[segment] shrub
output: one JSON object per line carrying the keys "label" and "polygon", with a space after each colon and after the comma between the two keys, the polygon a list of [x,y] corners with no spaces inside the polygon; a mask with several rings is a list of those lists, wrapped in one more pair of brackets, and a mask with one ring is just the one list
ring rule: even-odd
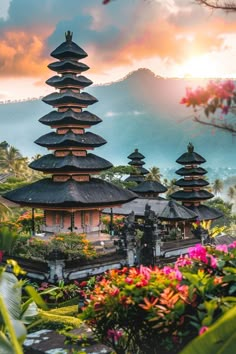
{"label": "shrub", "polygon": [[95,286],[93,290],[88,290],[85,296],[86,302],[82,317],[93,329],[99,340],[113,347],[117,353],[172,353],[177,353],[192,339],[207,330],[219,318],[236,304],[236,242],[228,246],[204,247],[200,245],[189,249],[189,254],[178,259],[175,264],[161,268],[156,267],[124,268],[120,270],[111,270],[104,275]]}

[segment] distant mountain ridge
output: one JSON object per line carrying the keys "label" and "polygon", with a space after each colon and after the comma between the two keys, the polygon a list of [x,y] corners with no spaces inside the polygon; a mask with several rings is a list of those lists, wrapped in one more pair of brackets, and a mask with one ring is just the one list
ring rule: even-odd
{"label": "distant mountain ridge", "polygon": [[[150,70],[144,68],[130,73],[122,80],[105,85],[94,85],[86,90],[100,101],[87,109],[96,114],[103,119],[102,123],[89,130],[100,135],[107,140],[107,144],[93,151],[94,153],[109,160],[114,164],[127,164],[127,157],[136,147],[145,155],[146,167],[156,165],[162,168],[179,166],[174,162],[185,150],[190,140],[194,145],[195,150],[206,158],[208,167],[236,167],[235,151],[236,143],[230,133],[215,130],[191,121],[191,109],[186,108],[179,104],[180,99],[185,93],[185,87],[190,86],[203,85],[209,80],[205,79],[168,79],[157,76]],[[49,128],[39,123],[38,119],[52,110],[49,106],[39,100],[32,100],[20,102],[10,102],[0,105],[0,141],[6,140],[12,145],[16,146],[25,155],[31,156],[37,153],[46,154],[47,150],[36,145],[34,141],[42,135],[51,132]]]}

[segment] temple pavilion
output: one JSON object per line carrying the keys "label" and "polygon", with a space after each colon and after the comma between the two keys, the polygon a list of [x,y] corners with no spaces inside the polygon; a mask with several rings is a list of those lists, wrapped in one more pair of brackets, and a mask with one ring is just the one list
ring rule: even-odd
{"label": "temple pavilion", "polygon": [[131,161],[128,162],[129,165],[133,167],[133,172],[130,173],[130,176],[125,179],[126,182],[134,182],[138,184],[144,181],[145,179],[145,175],[149,173],[149,171],[142,166],[146,163],[143,161],[142,161],[145,157],[145,156],[141,154],[138,150],[139,149],[135,149],[133,153],[131,153],[128,157]]}
{"label": "temple pavilion", "polygon": [[171,198],[182,203],[182,205],[186,207],[197,214],[198,220],[213,220],[223,216],[223,214],[219,210],[203,205],[204,201],[209,200],[215,196],[204,188],[210,184],[204,177],[207,172],[205,169],[199,166],[207,161],[200,155],[194,151],[194,146],[190,142],[187,147],[187,152],[183,153],[176,161],[176,162],[183,166],[175,172],[183,178],[178,179],[175,184],[182,189],[177,191],[170,195]]}
{"label": "temple pavilion", "polygon": [[88,93],[82,92],[87,86],[91,85],[92,81],[80,74],[90,68],[80,61],[88,55],[85,51],[72,41],[72,34],[69,30],[66,34],[66,40],[52,52],[51,56],[57,60],[47,66],[58,74],[45,82],[57,90],[43,98],[44,102],[55,109],[39,119],[41,123],[50,127],[53,131],[37,139],[35,143],[48,149],[49,153],[34,161],[29,166],[33,169],[44,172],[48,177],[26,186],[9,192],[4,195],[6,199],[27,207],[44,209],[44,224],[43,231],[50,233],[65,232],[72,231],[89,233],[98,231],[100,226],[100,214],[102,209],[123,204],[138,197],[132,191],[126,190],[93,176],[101,171],[113,167],[110,162],[92,153],[94,149],[106,143],[103,138],[87,130],[92,126],[101,122],[101,119],[85,109],[98,100]]}

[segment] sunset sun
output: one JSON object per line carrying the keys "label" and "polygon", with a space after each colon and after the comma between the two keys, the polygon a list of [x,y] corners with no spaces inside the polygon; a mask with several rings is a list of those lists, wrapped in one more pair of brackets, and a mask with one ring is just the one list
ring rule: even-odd
{"label": "sunset sun", "polygon": [[206,55],[202,56],[199,56],[193,57],[184,63],[183,64],[181,68],[182,74],[181,76],[186,76],[198,78],[208,78],[219,77],[220,74],[216,64],[215,64],[210,56]]}

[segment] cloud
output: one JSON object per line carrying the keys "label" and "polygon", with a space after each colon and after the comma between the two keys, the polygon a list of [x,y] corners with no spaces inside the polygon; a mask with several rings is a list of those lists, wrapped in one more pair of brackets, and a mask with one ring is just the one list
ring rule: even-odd
{"label": "cloud", "polygon": [[89,56],[85,61],[91,68],[90,73],[104,75],[120,67],[130,67],[135,62],[156,57],[167,63],[180,63],[187,60],[190,56],[204,54],[209,52],[226,50],[224,35],[236,32],[236,24],[231,15],[227,16],[222,12],[211,13],[205,8],[192,3],[188,0],[169,0],[165,2],[158,1],[126,0],[124,7],[122,0],[113,1],[109,6],[102,6],[102,1],[98,0],[85,1],[81,0],[44,0],[36,1],[28,0],[11,0],[7,18],[0,21],[1,36],[0,41],[0,76],[5,77],[23,76],[38,77],[38,82],[50,75],[46,67],[51,60],[49,53],[64,40],[64,32],[69,29],[73,31],[74,35],[73,39],[87,51]]}

